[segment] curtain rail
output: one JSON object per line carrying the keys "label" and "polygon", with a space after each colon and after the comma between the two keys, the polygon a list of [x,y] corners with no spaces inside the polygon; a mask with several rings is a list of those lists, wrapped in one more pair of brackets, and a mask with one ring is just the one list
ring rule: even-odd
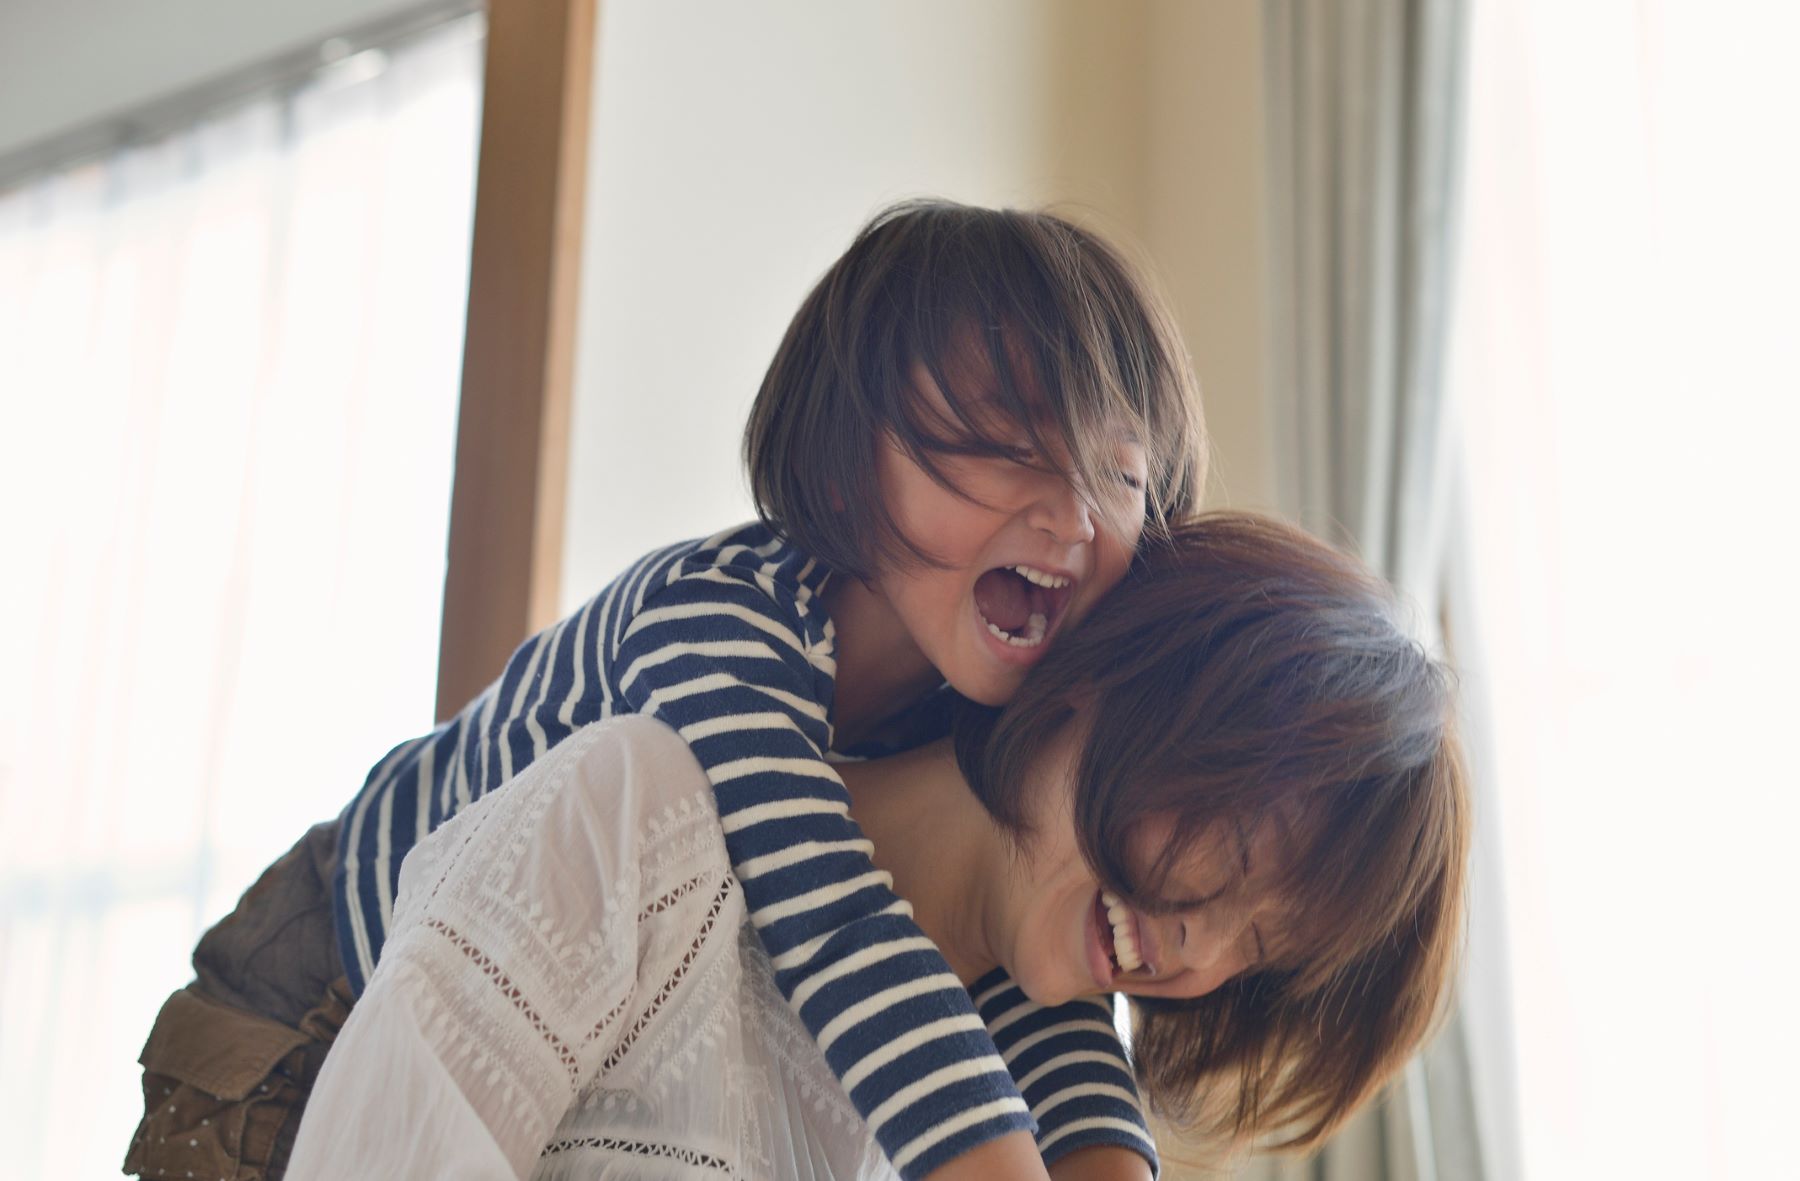
{"label": "curtain rail", "polygon": [[56,134],[0,155],[0,192],[21,185],[39,175],[84,163],[130,146],[151,142],[202,121],[208,116],[263,95],[290,92],[347,57],[367,50],[395,48],[448,22],[487,9],[483,0],[428,0],[406,11],[352,26],[299,49],[290,50],[129,109]]}

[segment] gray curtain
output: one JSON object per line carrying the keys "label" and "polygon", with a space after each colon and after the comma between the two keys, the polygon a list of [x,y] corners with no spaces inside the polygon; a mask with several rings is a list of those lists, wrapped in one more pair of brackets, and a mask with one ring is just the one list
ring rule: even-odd
{"label": "gray curtain", "polygon": [[[1313,529],[1357,550],[1417,607],[1420,635],[1439,645],[1455,479],[1448,451],[1451,425],[1442,383],[1456,215],[1468,0],[1264,0],[1270,202],[1272,398],[1281,506]],[[1459,1013],[1387,1094],[1309,1161],[1254,1159],[1241,1176],[1292,1181],[1501,1181],[1484,1169],[1463,1014]]]}

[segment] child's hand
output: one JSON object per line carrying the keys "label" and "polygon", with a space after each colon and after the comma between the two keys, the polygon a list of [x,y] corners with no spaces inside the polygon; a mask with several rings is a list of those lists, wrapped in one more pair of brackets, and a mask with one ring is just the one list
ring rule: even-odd
{"label": "child's hand", "polygon": [[1149,1163],[1137,1151],[1114,1145],[1098,1145],[1069,1152],[1048,1168],[1052,1181],[1151,1181],[1153,1176]]}
{"label": "child's hand", "polygon": [[[925,1181],[1050,1181],[1050,1174],[1046,1170],[1031,1133],[1019,1131],[988,1141],[940,1166],[927,1175]],[[1079,1151],[1069,1156],[1082,1156]]]}

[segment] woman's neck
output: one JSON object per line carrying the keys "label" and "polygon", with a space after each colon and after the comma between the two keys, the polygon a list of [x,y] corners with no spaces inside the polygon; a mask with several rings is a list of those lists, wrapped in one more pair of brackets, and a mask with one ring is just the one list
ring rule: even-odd
{"label": "woman's neck", "polygon": [[942,740],[893,757],[838,766],[850,795],[852,816],[873,844],[875,865],[893,875],[895,892],[911,904],[920,929],[937,944],[954,972],[967,986],[997,966],[993,938],[1010,850],[1006,837],[968,787],[957,766],[950,741]]}
{"label": "woman's neck", "polygon": [[835,747],[844,750],[859,744],[888,719],[942,684],[942,677],[923,654],[888,601],[870,586],[844,574],[834,575],[822,596],[835,628],[837,669],[832,714]]}

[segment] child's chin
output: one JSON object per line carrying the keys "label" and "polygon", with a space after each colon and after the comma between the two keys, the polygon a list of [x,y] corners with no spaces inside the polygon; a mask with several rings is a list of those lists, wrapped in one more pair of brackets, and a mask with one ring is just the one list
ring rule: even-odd
{"label": "child's chin", "polygon": [[1023,670],[1003,672],[996,670],[978,678],[969,678],[951,679],[950,684],[960,695],[980,705],[999,707],[1007,704],[1016,694],[1023,682],[1025,674]]}
{"label": "child's chin", "polygon": [[1004,689],[989,687],[977,687],[974,691],[955,684],[951,685],[963,696],[976,704],[994,707],[1000,707],[1008,703],[1018,688],[1016,684]]}

